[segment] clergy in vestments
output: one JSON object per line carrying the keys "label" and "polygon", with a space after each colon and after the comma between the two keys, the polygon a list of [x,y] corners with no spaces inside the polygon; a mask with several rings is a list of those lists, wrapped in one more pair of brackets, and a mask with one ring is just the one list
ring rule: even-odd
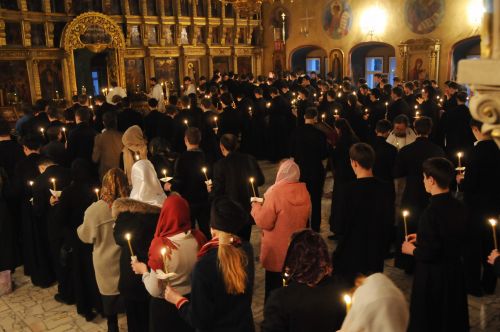
{"label": "clergy in vestments", "polygon": [[332,257],[333,264],[335,268],[334,273],[353,285],[355,277],[359,274],[367,275],[377,272],[383,272],[383,265],[394,217],[394,194],[390,183],[374,178],[372,169],[375,161],[375,151],[366,143],[357,143],[352,146],[349,151],[351,165],[356,176],[356,180],[350,183],[340,198],[337,213],[338,232],[340,239],[337,247]]}
{"label": "clergy in vestments", "polygon": [[[407,219],[409,232],[415,232],[418,221],[422,212],[428,204],[430,195],[426,192],[422,179],[422,165],[425,160],[434,157],[445,157],[444,151],[438,146],[430,141],[429,137],[432,127],[432,120],[427,117],[421,117],[415,121],[414,125],[417,136],[416,141],[406,146],[401,149],[396,160],[395,173],[395,178],[400,179],[404,178],[405,184],[401,202],[401,210],[408,210],[410,214]],[[412,261],[398,252],[395,263],[397,267],[403,268],[408,272],[412,271],[413,265]],[[403,223],[400,219],[399,227],[397,235],[400,241],[404,240],[404,232]]]}
{"label": "clergy in vestments", "polygon": [[462,203],[452,197],[449,188],[455,173],[453,164],[444,158],[432,158],[425,161],[423,165],[424,182],[426,191],[432,195],[429,204],[421,216],[416,234],[410,234],[402,246],[402,253],[415,257],[416,265],[411,298],[409,332],[434,331],[456,331],[469,331],[468,307],[463,264],[464,241],[466,237],[466,212]]}
{"label": "clergy in vestments", "polygon": [[309,107],[305,113],[305,124],[295,129],[291,136],[290,143],[290,155],[298,165],[300,169],[300,181],[305,183],[311,197],[312,208],[312,212],[310,220],[310,227],[317,232],[320,232],[321,218],[321,202],[325,177],[325,169],[322,162],[327,158],[327,139],[324,133],[314,126],[317,121],[317,117],[318,113],[315,107]]}
{"label": "clergy in vestments", "polygon": [[491,266],[486,262],[486,258],[494,247],[491,227],[488,223],[489,218],[498,218],[500,211],[500,150],[490,135],[481,133],[482,123],[472,119],[471,126],[477,141],[469,155],[465,155],[465,173],[460,173],[457,179],[461,183],[464,193],[464,201],[468,210],[467,231],[468,235],[466,243],[467,248],[465,258],[468,293],[480,297],[483,293],[494,294],[497,280]]}
{"label": "clergy in vestments", "polygon": [[[254,194],[249,180],[252,176],[254,180],[255,195],[259,195],[258,187],[265,183],[265,178],[255,158],[249,155],[238,152],[238,142],[236,136],[228,134],[221,137],[220,144],[220,148],[224,157],[217,162],[214,166],[213,177],[213,185],[208,185],[209,193],[213,197],[227,196],[241,205],[250,216],[251,204],[250,199]],[[249,241],[251,233],[251,224],[247,224],[237,235],[246,241]]]}
{"label": "clergy in vestments", "polygon": [[151,77],[150,80],[151,91],[148,95],[147,94],[148,98],[153,98],[157,100],[158,102],[158,108],[160,111],[164,111],[165,107],[164,100],[163,87],[160,85],[155,77]]}
{"label": "clergy in vestments", "polygon": [[32,187],[33,191],[33,214],[35,220],[33,224],[34,232],[33,239],[35,247],[35,261],[33,270],[31,276],[33,284],[42,287],[47,287],[51,285],[56,277],[58,282],[58,294],[64,302],[72,302],[72,290],[68,281],[68,271],[64,270],[61,264],[61,253],[63,245],[63,236],[62,231],[55,222],[54,218],[55,210],[54,203],[56,198],[50,193],[50,189],[60,191],[69,185],[70,181],[70,175],[68,169],[56,164],[50,159],[45,157],[41,157],[38,162],[38,169],[41,174],[35,179]]}

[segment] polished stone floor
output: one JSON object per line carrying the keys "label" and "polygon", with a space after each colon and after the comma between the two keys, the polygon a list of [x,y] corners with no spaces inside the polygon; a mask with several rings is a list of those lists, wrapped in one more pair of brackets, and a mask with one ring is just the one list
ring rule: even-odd
{"label": "polished stone floor", "polygon": [[[0,331],[31,331],[35,332],[42,331],[60,332],[65,331],[106,331],[106,321],[99,317],[90,323],[77,314],[74,306],[63,305],[53,300],[56,290],[55,286],[48,289],[41,289],[33,286],[27,278],[23,276],[22,270],[18,269],[13,277],[17,287],[13,293],[0,297]],[[488,296],[481,298],[469,297],[469,307],[471,331],[475,332],[484,331],[500,331],[500,287],[498,287],[496,295]],[[264,270],[257,264],[255,289],[253,305],[253,311],[257,328],[263,317]],[[393,261],[387,260],[385,272],[402,290],[409,299],[412,279],[399,270],[392,267]],[[260,163],[266,177],[266,188],[274,181],[277,166],[267,163]],[[323,199],[323,216],[322,235],[327,236],[328,232],[327,222],[330,209],[330,200]],[[252,235],[252,243],[255,249],[256,257],[258,257],[260,241],[260,231],[254,227]],[[126,320],[123,316],[119,319],[121,331],[126,331]],[[325,184],[325,192],[330,191],[332,186],[332,181],[330,177]],[[335,242],[327,240],[331,250],[335,248]]]}

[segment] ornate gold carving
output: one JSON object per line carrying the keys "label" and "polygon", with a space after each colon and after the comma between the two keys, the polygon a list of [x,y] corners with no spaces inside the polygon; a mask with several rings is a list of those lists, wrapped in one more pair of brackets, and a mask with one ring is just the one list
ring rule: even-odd
{"label": "ornate gold carving", "polygon": [[429,64],[425,69],[429,79],[438,80],[439,70],[439,57],[441,45],[439,40],[426,38],[419,39],[411,39],[405,42],[400,43],[399,48],[399,53],[402,59],[402,75],[404,80],[415,79],[409,77],[410,62],[416,57],[424,58],[427,57],[427,61],[424,62]]}

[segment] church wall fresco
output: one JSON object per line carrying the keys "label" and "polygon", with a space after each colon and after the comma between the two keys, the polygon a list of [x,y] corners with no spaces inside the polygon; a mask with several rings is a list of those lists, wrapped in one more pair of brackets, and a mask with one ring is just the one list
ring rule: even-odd
{"label": "church wall fresco", "polygon": [[[473,0],[387,0],[374,2],[363,0],[325,0],[315,1],[295,0],[292,5],[288,2],[264,6],[263,21],[268,22],[274,17],[276,8],[283,7],[291,14],[287,17],[289,30],[286,42],[286,65],[289,70],[291,63],[291,54],[303,45],[314,46],[325,49],[329,56],[327,71],[333,71],[333,59],[330,52],[337,49],[343,52],[344,56],[341,60],[343,75],[352,76],[350,53],[358,45],[371,42],[381,42],[391,45],[396,51],[397,68],[396,75],[402,77],[412,74],[407,68],[415,68],[416,60],[415,56],[410,57],[408,65],[404,65],[404,55],[399,52],[399,46],[410,40],[426,38],[439,41],[440,50],[438,59],[432,60],[430,51],[422,61],[424,67],[438,64],[437,71],[433,74],[442,84],[453,75],[449,65],[453,45],[462,40],[479,35],[479,27],[470,25],[466,17]],[[373,25],[385,24],[385,32],[378,34],[372,34],[362,30],[362,21],[365,10],[376,5],[387,12],[387,18],[384,22],[378,17],[369,17]],[[263,38],[264,51],[263,68],[264,72],[272,70],[275,57],[275,38],[273,29],[266,29]],[[420,60],[415,71],[420,72],[420,78],[430,74],[420,70]],[[307,34],[303,31],[307,25]]]}

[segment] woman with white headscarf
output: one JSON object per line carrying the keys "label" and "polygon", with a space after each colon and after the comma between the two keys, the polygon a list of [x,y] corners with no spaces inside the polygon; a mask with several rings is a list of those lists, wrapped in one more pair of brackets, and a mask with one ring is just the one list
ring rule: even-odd
{"label": "woman with white headscarf", "polygon": [[132,165],[131,172],[131,178],[132,190],[129,198],[121,198],[114,201],[112,208],[112,214],[116,221],[114,232],[115,241],[121,248],[119,290],[124,298],[127,317],[128,331],[149,331],[149,305],[150,297],[143,284],[140,276],[136,275],[131,268],[131,256],[135,256],[140,261],[147,261],[149,248],[154,235],[161,208],[166,196],[158,179],[153,165],[147,160],[139,160]]}
{"label": "woman with white headscarf", "polygon": [[299,182],[300,174],[300,170],[298,166],[291,158],[281,163],[276,178],[275,184],[268,189],[264,195],[264,203],[253,202],[251,213],[255,221],[256,225],[262,229],[262,234],[260,260],[266,272],[265,289],[265,298],[267,298],[272,290],[281,287],[282,283],[281,273],[283,266],[287,250],[290,237],[295,232],[306,227],[311,211],[311,200],[305,184]]}

